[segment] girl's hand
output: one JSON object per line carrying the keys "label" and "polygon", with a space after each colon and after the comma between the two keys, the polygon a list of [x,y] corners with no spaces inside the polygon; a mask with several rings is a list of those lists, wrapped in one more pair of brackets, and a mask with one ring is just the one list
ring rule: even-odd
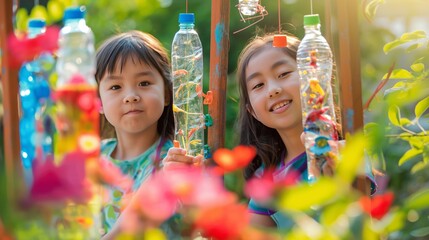
{"label": "girl's hand", "polygon": [[177,143],[175,143],[175,147],[170,148],[167,153],[167,155],[162,161],[163,169],[166,170],[177,169],[185,167],[190,166],[196,165],[197,166],[201,165],[203,158],[202,154],[194,157],[195,156],[186,155],[186,150],[182,148],[179,147]]}

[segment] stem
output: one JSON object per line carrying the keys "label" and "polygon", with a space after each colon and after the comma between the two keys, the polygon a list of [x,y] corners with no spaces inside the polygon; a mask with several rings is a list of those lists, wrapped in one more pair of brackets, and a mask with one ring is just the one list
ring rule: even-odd
{"label": "stem", "polygon": [[370,104],[376,95],[385,85],[390,78],[391,75],[394,69],[396,62],[393,62],[393,63],[389,69],[388,73],[385,79],[383,79],[372,94],[368,100],[365,104],[363,108],[363,110],[367,110],[368,109]]}

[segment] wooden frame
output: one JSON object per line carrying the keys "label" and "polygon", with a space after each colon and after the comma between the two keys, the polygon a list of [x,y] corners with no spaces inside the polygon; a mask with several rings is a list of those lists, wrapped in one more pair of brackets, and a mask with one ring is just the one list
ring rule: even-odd
{"label": "wooden frame", "polygon": [[8,67],[9,52],[7,46],[7,39],[9,34],[13,33],[13,27],[12,23],[13,15],[13,1],[3,0],[0,3],[0,40],[2,52],[2,72],[1,79],[3,90],[3,99],[4,115],[3,119],[4,133],[5,167],[9,199],[13,198],[19,189],[16,186],[17,182],[17,176],[22,176],[22,170],[20,158],[19,126],[18,103],[18,76],[17,69],[13,69]]}

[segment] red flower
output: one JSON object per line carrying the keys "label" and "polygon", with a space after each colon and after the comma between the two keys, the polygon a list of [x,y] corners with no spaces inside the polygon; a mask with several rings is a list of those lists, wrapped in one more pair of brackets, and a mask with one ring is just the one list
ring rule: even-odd
{"label": "red flower", "polygon": [[28,39],[30,38],[25,37],[21,39],[13,34],[9,36],[8,41],[8,45],[9,57],[7,63],[9,67],[15,68],[19,68],[24,62],[34,60],[34,58],[44,52],[54,52],[58,47],[58,43],[59,27],[50,26],[52,27],[47,27],[46,32],[34,38]]}
{"label": "red flower", "polygon": [[240,145],[231,150],[223,148],[217,150],[213,155],[213,159],[218,165],[224,173],[227,172],[231,172],[242,168],[248,165],[253,159],[256,155],[256,150],[253,146],[249,146]]}
{"label": "red flower", "polygon": [[217,239],[237,239],[247,226],[249,222],[249,213],[246,206],[242,204],[231,204],[227,205],[219,205],[214,207],[204,208],[200,210],[197,214],[195,221],[195,225],[196,229],[202,230],[202,236]]}
{"label": "red flower", "polygon": [[387,193],[379,195],[376,196],[371,199],[370,197],[366,196],[361,197],[360,202],[361,205],[363,209],[363,211],[370,215],[370,216],[379,220],[383,218],[387,213],[389,210],[394,198],[394,193],[392,192],[387,192]]}

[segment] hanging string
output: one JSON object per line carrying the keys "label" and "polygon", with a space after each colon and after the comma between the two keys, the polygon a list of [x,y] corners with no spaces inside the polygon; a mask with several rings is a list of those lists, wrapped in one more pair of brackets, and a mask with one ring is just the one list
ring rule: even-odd
{"label": "hanging string", "polygon": [[38,6],[39,4],[39,0],[34,0],[34,6]]}
{"label": "hanging string", "polygon": [[188,0],[186,0],[186,13],[188,13]]}
{"label": "hanging string", "polygon": [[278,0],[278,31],[280,35],[281,31],[281,18],[280,11],[281,13],[280,8],[280,0]]}
{"label": "hanging string", "polygon": [[310,5],[311,10],[311,14],[313,14],[313,0],[310,0],[310,3],[311,7]]}

